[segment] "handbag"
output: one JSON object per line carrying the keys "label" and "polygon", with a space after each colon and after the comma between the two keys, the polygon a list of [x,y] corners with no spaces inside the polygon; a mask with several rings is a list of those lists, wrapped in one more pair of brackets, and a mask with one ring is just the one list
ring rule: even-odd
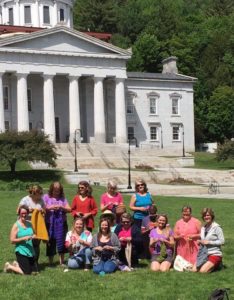
{"label": "handbag", "polygon": [[174,270],[181,272],[188,271],[192,271],[193,265],[189,262],[179,255],[177,255],[175,259],[174,264],[173,266]]}

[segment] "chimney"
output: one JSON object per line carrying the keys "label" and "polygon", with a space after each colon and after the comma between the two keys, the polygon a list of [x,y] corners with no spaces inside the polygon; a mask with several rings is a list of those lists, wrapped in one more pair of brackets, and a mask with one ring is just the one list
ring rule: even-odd
{"label": "chimney", "polygon": [[163,67],[162,73],[168,73],[177,74],[178,72],[177,63],[176,65],[177,60],[177,57],[173,56],[167,58],[162,61]]}

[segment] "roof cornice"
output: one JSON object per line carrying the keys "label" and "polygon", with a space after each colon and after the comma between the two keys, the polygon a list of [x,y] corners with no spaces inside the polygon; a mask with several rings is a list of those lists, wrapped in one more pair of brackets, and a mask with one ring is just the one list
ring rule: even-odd
{"label": "roof cornice", "polygon": [[40,37],[48,36],[52,34],[61,32],[65,32],[76,37],[106,49],[110,51],[116,52],[117,54],[127,56],[131,56],[130,52],[126,50],[113,45],[88,35],[82,32],[69,28],[65,26],[57,26],[49,29],[45,29],[27,34],[24,34],[16,36],[5,38],[3,38],[0,42],[0,47],[6,46],[9,45],[16,43],[34,39]]}

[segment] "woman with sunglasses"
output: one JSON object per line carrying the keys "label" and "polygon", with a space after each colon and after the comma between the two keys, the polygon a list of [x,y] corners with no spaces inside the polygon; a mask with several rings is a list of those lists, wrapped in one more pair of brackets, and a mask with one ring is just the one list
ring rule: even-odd
{"label": "woman with sunglasses", "polygon": [[94,198],[92,196],[92,189],[90,185],[87,181],[81,181],[78,183],[78,187],[77,194],[74,198],[72,202],[71,209],[71,213],[74,218],[77,217],[81,217],[83,218],[86,229],[92,232],[92,231],[94,227],[94,218],[98,212],[98,208]]}
{"label": "woman with sunglasses", "polygon": [[120,250],[120,243],[118,238],[115,233],[111,233],[110,223],[108,219],[101,219],[99,223],[99,232],[93,236],[93,239],[91,245],[92,250],[93,254],[93,272],[97,274],[113,273],[117,269],[118,261],[118,253]]}
{"label": "woman with sunglasses", "polygon": [[152,199],[151,195],[148,191],[147,186],[144,180],[140,179],[135,182],[135,194],[131,197],[130,204],[130,208],[134,213],[134,222],[140,229],[141,227],[143,218],[149,214],[149,208],[152,204]]}
{"label": "woman with sunglasses", "polygon": [[59,262],[61,266],[64,266],[64,255],[67,251],[65,247],[65,240],[68,229],[67,218],[66,214],[71,211],[70,205],[65,197],[63,187],[60,182],[53,182],[50,186],[48,193],[43,198],[45,203],[46,209],[46,217],[45,215],[46,225],[49,237],[49,241],[47,244],[46,254],[49,258],[49,262],[52,266],[54,256],[56,253],[56,247],[59,254]]}
{"label": "woman with sunglasses", "polygon": [[[42,198],[43,192],[43,190],[41,186],[37,185],[31,185],[28,190],[28,195],[24,197],[20,200],[19,205],[17,209],[17,214],[19,209],[22,205],[23,205],[27,206],[29,210],[29,213],[26,220],[31,221],[32,214],[34,210],[40,211],[44,216],[45,212],[45,204]],[[38,265],[38,263],[40,252],[40,244],[41,240],[37,239],[32,240],[35,253],[35,260]]]}
{"label": "woman with sunglasses", "polygon": [[36,274],[38,273],[37,265],[36,265],[34,257],[34,250],[32,240],[36,237],[33,231],[31,223],[27,220],[29,213],[29,207],[23,205],[18,208],[18,219],[11,229],[10,238],[11,243],[15,245],[15,252],[17,261],[15,261],[11,264],[8,262],[5,264],[4,271],[8,272],[12,271],[19,274],[25,275]]}
{"label": "woman with sunglasses", "polygon": [[168,222],[168,220],[167,215],[162,214],[158,214],[158,226],[150,231],[150,247],[153,248],[152,256],[151,261],[151,270],[154,271],[160,271],[164,272],[169,270],[171,266],[173,259],[173,254],[174,242],[173,231],[167,226]]}
{"label": "woman with sunglasses", "polygon": [[[139,254],[141,254],[143,250],[143,242],[141,232],[139,228],[134,224],[133,224],[131,215],[128,213],[123,213],[121,216],[120,224],[116,226],[115,232],[118,237],[121,244],[121,249],[119,253],[120,266],[120,270],[126,271],[130,271],[132,266],[133,267],[137,265],[138,265],[138,260]],[[131,250],[130,257],[126,257],[127,252],[126,251],[127,246],[130,246]]]}
{"label": "woman with sunglasses", "polygon": [[84,222],[82,218],[80,217],[76,217],[73,222],[72,230],[68,232],[66,237],[65,244],[66,248],[68,248],[70,255],[69,259],[68,260],[68,268],[73,269],[77,269],[83,267],[85,271],[89,270],[90,268],[92,256],[92,252],[90,248],[91,243],[92,239],[92,235],[90,231],[84,229]]}
{"label": "woman with sunglasses", "polygon": [[198,244],[204,246],[207,251],[207,258],[199,267],[196,265],[194,266],[193,271],[198,271],[202,273],[208,273],[213,271],[219,269],[222,264],[222,252],[221,247],[225,242],[223,231],[220,225],[214,221],[215,215],[211,208],[204,208],[201,213],[202,214],[202,218],[205,224],[201,229],[201,236],[199,240],[198,239]]}

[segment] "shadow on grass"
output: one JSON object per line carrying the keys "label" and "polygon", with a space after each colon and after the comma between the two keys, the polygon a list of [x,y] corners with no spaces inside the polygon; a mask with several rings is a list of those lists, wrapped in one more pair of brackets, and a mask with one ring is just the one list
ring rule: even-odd
{"label": "shadow on grass", "polygon": [[16,173],[12,173],[9,171],[0,171],[0,180],[5,182],[8,183],[12,181],[13,180],[19,180],[23,182],[36,182],[45,183],[55,181],[63,181],[63,174],[61,171],[57,170],[22,170],[18,171],[14,172]]}

